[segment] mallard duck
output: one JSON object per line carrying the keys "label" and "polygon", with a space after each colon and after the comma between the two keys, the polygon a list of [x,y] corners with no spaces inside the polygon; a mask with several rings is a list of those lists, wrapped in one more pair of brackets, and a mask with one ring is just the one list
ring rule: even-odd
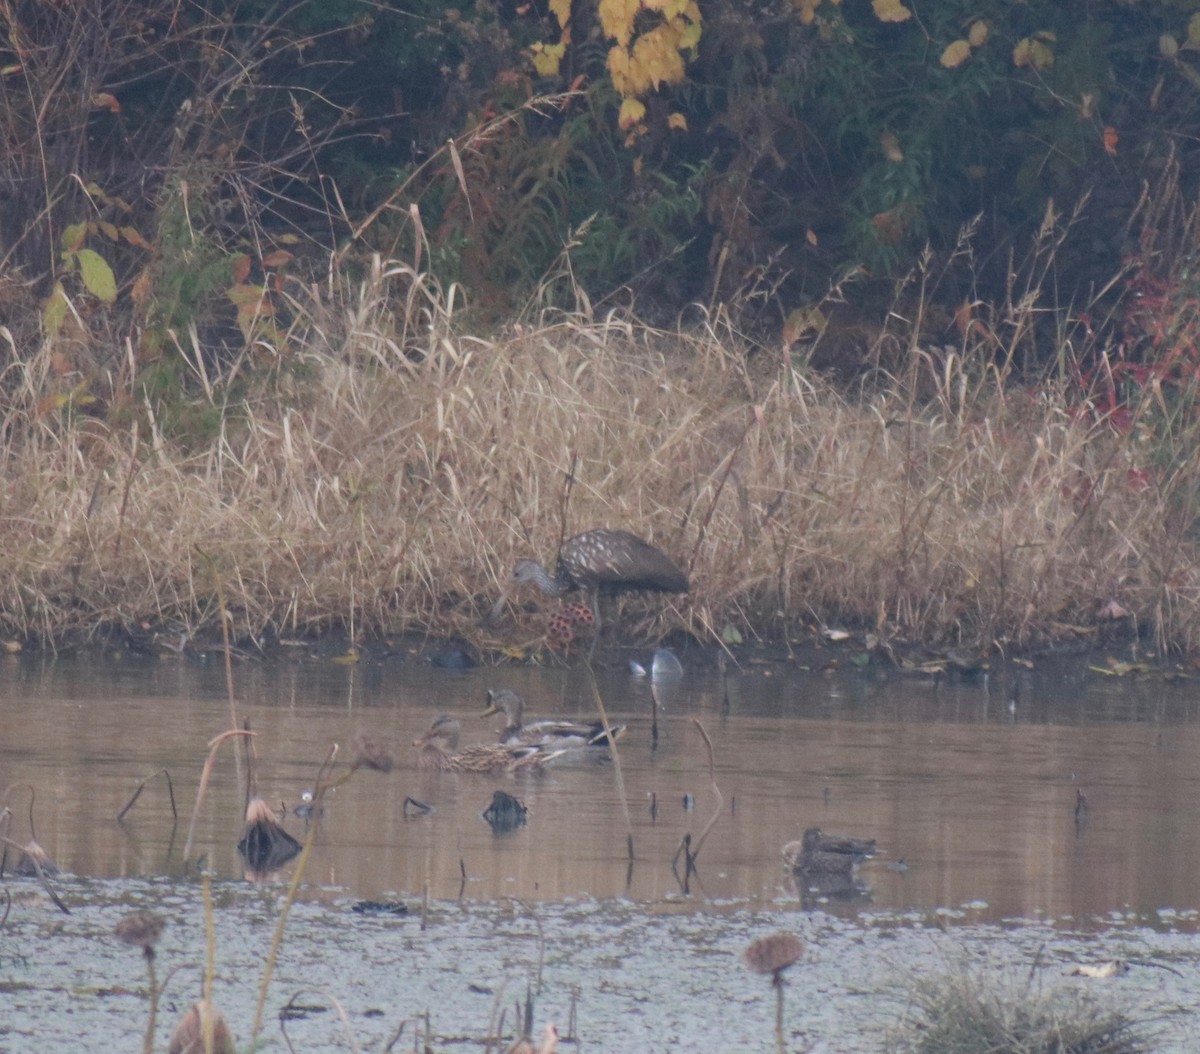
{"label": "mallard duck", "polygon": [[413,742],[419,751],[418,764],[420,768],[491,774],[502,772],[536,771],[560,754],[537,745],[486,744],[467,747],[458,752],[460,723],[448,715],[441,715],[436,719],[428,732]]}
{"label": "mallard duck", "polygon": [[850,876],[861,861],[875,855],[875,840],[860,839],[826,835],[816,826],[805,830],[802,840],[789,843],[782,848],[785,866],[795,874],[806,876]]}
{"label": "mallard duck", "polygon": [[[523,720],[526,701],[517,693],[507,688],[486,690],[486,710],[479,716],[486,717],[503,712],[507,719],[507,724],[500,734],[499,743],[508,746],[534,746],[563,750],[609,746],[609,740],[602,723],[555,719],[539,720],[526,725]],[[612,727],[613,737],[617,738],[625,731],[625,725]]]}

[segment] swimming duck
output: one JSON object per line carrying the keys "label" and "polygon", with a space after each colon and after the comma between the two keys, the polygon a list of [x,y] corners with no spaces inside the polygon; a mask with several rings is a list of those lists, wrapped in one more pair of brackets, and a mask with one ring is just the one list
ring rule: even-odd
{"label": "swimming duck", "polygon": [[817,826],[805,830],[802,840],[791,842],[783,847],[784,865],[795,874],[807,876],[850,876],[861,861],[875,855],[875,839],[863,839],[826,835]]}
{"label": "swimming duck", "polygon": [[[507,746],[534,746],[554,748],[560,750],[609,746],[609,740],[602,723],[556,719],[539,720],[526,725],[523,720],[526,701],[517,693],[507,688],[486,690],[486,710],[479,716],[486,717],[503,712],[509,722],[499,735],[500,743]],[[614,738],[618,738],[625,730],[624,724],[612,728]]]}
{"label": "swimming duck", "polygon": [[560,754],[537,745],[486,744],[467,747],[458,752],[460,723],[448,715],[441,715],[433,723],[429,731],[413,743],[419,749],[418,764],[419,768],[491,774],[502,772],[537,771]]}

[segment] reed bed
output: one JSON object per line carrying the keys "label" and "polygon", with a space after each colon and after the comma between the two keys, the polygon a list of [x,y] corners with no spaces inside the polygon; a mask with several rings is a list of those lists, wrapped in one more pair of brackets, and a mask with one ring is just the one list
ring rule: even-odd
{"label": "reed bed", "polygon": [[[209,436],[174,439],[131,385],[114,378],[106,398],[125,410],[96,417],[62,408],[55,348],[46,347],[4,372],[0,410],[0,626],[8,636],[55,638],[105,625],[176,622],[192,633],[217,625],[216,568],[237,635],[308,634],[346,625],[361,633],[419,630],[497,643],[527,627],[479,624],[516,557],[534,554],[549,562],[561,535],[596,526],[628,527],[672,553],[693,575],[689,597],[625,602],[625,632],[657,637],[677,629],[711,640],[736,634],[778,639],[833,625],[872,631],[882,639],[1028,646],[1119,624],[1160,648],[1195,649],[1200,642],[1200,579],[1194,523],[1200,471],[1190,417],[1148,397],[1132,409],[1133,426],[1118,429],[1064,382],[1017,385],[992,342],[930,349],[910,339],[898,366],[853,394],[814,374],[781,348],[749,350],[713,323],[672,334],[608,319],[564,315],[481,339],[458,324],[455,298],[406,265],[376,260],[357,284],[331,282],[294,296],[295,323],[279,362],[255,365],[252,397],[226,406],[231,372],[250,370],[244,359],[220,375],[195,347],[187,348],[197,395],[216,423]],[[511,614],[535,625],[531,605]]]}

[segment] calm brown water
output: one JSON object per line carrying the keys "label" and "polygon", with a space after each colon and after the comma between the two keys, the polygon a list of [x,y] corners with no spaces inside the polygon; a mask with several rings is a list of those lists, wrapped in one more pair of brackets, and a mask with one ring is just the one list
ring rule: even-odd
{"label": "calm brown water", "polygon": [[[1192,804],[1200,798],[1200,714],[1193,685],[1119,681],[1072,669],[1025,672],[1015,714],[1006,707],[1007,686],[980,682],[945,684],[858,672],[830,676],[776,665],[750,665],[724,683],[700,656],[685,657],[686,677],[660,689],[658,748],[650,743],[651,686],[619,665],[600,671],[599,684],[612,718],[631,726],[621,745],[621,765],[634,840],[635,861],[626,859],[626,823],[611,762],[562,762],[541,777],[488,777],[418,771],[410,743],[442,711],[462,718],[465,742],[487,742],[499,728],[498,719],[479,720],[485,688],[511,686],[529,699],[529,716],[593,715],[590,681],[582,670],[505,668],[446,673],[415,657],[374,668],[315,661],[236,667],[237,711],[256,731],[259,793],[271,803],[297,803],[330,746],[363,731],[393,744],[399,765],[388,775],[360,772],[330,800],[307,880],[359,897],[514,898],[530,901],[620,897],[649,902],[682,891],[671,863],[685,833],[697,839],[718,808],[697,718],[712,739],[722,800],[689,889],[698,905],[731,900],[768,903],[794,896],[780,867],[780,848],[810,825],[877,839],[882,853],[862,871],[869,895],[828,906],[833,912],[967,910],[973,918],[1103,918],[1108,912],[1200,907],[1200,833]],[[207,743],[229,724],[223,669],[169,658],[157,663],[33,662],[12,656],[0,662],[0,784],[29,783],[37,789],[36,837],[60,866],[78,875],[108,878],[182,874],[181,854]],[[240,877],[241,800],[231,752],[222,752],[199,820],[197,851],[220,876]],[[531,810],[528,826],[497,837],[479,816],[497,787],[520,797]],[[164,781],[152,781],[123,826],[113,820],[140,780],[164,766],[173,778],[181,818],[174,830]],[[26,840],[25,790],[13,790],[11,837]],[[409,796],[434,806],[427,816],[404,816]],[[1077,826],[1074,806],[1082,789],[1089,805],[1086,826]],[[285,825],[299,838],[305,823],[290,815]]]}
{"label": "calm brown water", "polygon": [[[651,687],[614,663],[597,682],[614,720],[629,723],[620,756],[636,856],[629,865],[623,807],[610,761],[561,763],[538,779],[421,773],[409,745],[441,711],[461,716],[466,743],[488,741],[498,724],[478,719],[486,688],[508,686],[528,697],[531,716],[593,713],[592,685],[583,671],[505,668],[449,674],[413,657],[380,667],[312,661],[236,667],[237,711],[257,732],[258,790],[268,801],[296,803],[330,747],[362,731],[394,743],[400,764],[388,775],[360,772],[330,800],[300,899],[291,912],[268,999],[264,1050],[412,1049],[414,1019],[427,1013],[433,1050],[483,1050],[492,1023],[530,989],[536,994],[535,1028],[553,1021],[587,1050],[774,1051],[772,988],[738,963],[749,940],[783,928],[803,935],[808,951],[788,975],[788,1049],[827,1052],[882,1050],[913,1009],[912,985],[966,971],[1023,999],[1031,984],[1120,1008],[1150,1034],[1149,1050],[1180,1054],[1200,1049],[1199,825],[1191,818],[1200,793],[1200,714],[1193,685],[1119,681],[1087,673],[1082,662],[1019,673],[1021,697],[1010,713],[1008,684],[932,683],[867,672],[820,673],[749,663],[725,685],[702,655],[687,656],[684,679],[659,690],[659,744],[650,742]],[[0,780],[15,811],[8,837],[28,839],[25,782],[36,788],[36,838],[68,873],[54,883],[72,913],[61,915],[32,879],[0,881],[0,1054],[139,1049],[148,1009],[142,956],[113,939],[113,924],[132,908],[154,911],[169,922],[158,952],[160,979],[169,972],[155,1049],[197,993],[206,943],[200,882],[182,850],[208,741],[229,725],[222,666],[179,661],[37,662],[0,657]],[[233,756],[221,753],[199,819],[196,851],[215,875],[215,999],[245,1044],[285,887],[246,882],[236,849],[243,806]],[[861,895],[828,902],[800,896],[781,873],[780,848],[811,825],[879,840],[881,856],[863,867]],[[479,816],[498,786],[524,799],[529,825],[497,837]],[[716,815],[686,896],[670,864],[685,833],[698,837]],[[151,782],[123,826],[114,819],[140,780],[166,766],[173,778],[181,818],[174,825],[163,780]],[[1136,964],[1127,975],[1099,983],[1073,975],[1072,966],[1117,958]],[[401,899],[415,910],[407,917],[355,915],[354,899]],[[279,1025],[278,1011],[296,993],[306,1004],[337,1008]],[[719,808],[697,718],[716,749]],[[406,796],[431,804],[431,814],[405,818]],[[1086,826],[1074,819],[1080,789],[1089,802]],[[300,838],[305,824],[289,813],[285,825]],[[416,909],[428,889],[425,925]]]}

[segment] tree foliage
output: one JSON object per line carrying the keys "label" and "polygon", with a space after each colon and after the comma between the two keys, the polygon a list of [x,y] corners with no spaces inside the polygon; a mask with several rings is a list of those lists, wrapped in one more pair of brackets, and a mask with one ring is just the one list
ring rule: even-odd
{"label": "tree foliage", "polygon": [[[1071,265],[1063,291],[1102,281],[1129,251],[1127,221],[1149,177],[1176,151],[1184,173],[1200,173],[1200,19],[1189,0],[1097,0],[1086,13],[1056,0],[872,0],[462,0],[309,0],[285,8],[267,0],[15,0],[0,7],[0,111],[8,146],[0,165],[0,263],[33,284],[50,320],[65,318],[64,297],[94,298],[101,312],[127,312],[137,322],[141,355],[152,361],[189,325],[214,326],[272,346],[287,339],[283,325],[253,323],[248,304],[270,315],[272,260],[303,258],[303,247],[418,253],[443,281],[460,281],[484,319],[518,311],[532,294],[569,303],[581,287],[594,302],[633,297],[639,310],[669,317],[689,300],[759,303],[776,323],[851,272],[868,300],[875,280],[902,273],[925,247],[949,254],[963,225],[978,215],[986,235],[969,278],[950,279],[947,296],[984,293],[963,283],[1007,280],[1009,256],[1055,201],[1060,210],[1092,195],[1064,257]],[[240,259],[253,261],[254,274],[235,281]]]}

